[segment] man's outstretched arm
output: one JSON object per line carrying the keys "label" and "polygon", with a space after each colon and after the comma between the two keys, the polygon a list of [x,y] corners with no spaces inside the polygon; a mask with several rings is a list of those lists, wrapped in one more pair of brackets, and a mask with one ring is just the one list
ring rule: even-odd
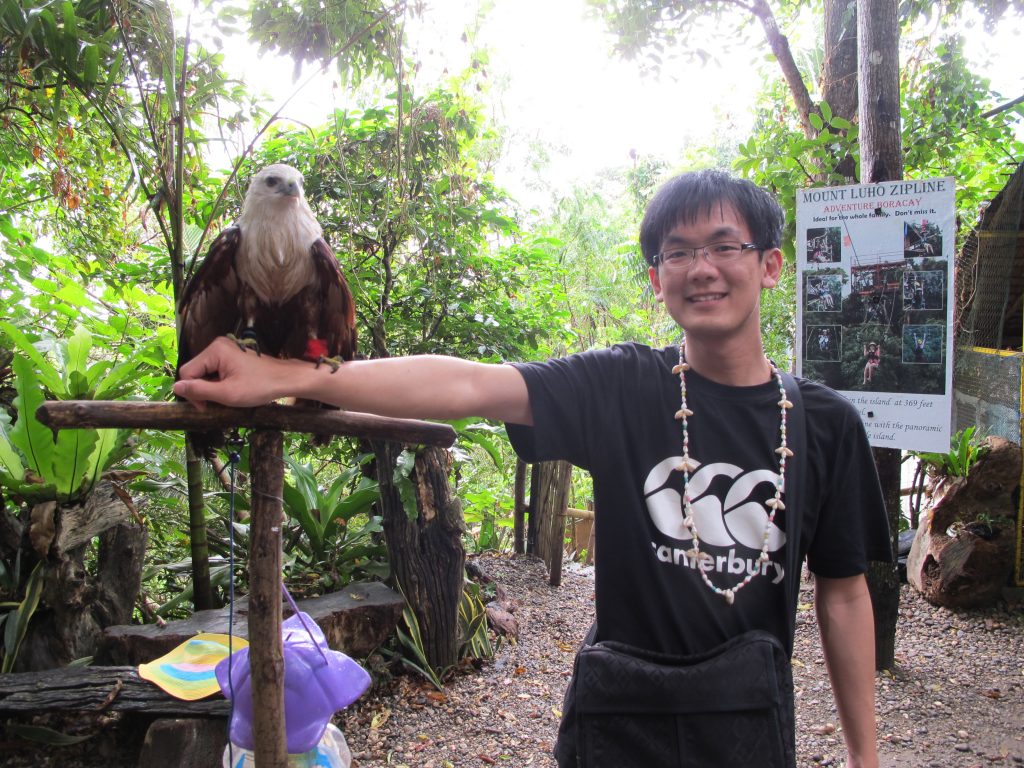
{"label": "man's outstretched arm", "polygon": [[876,735],[875,690],[875,644],[872,606],[865,576],[861,574],[853,577],[833,579],[815,576],[815,605],[824,654],[843,729],[848,756],[847,768],[878,768]]}
{"label": "man's outstretched arm", "polygon": [[333,374],[330,368],[298,360],[283,360],[243,351],[231,340],[219,338],[197,356],[180,367],[180,380],[173,385],[175,394],[201,407],[207,401],[240,408],[262,405],[283,397],[297,397],[325,402],[349,410],[394,417],[450,419],[475,416],[531,426],[532,417],[526,385],[520,373],[512,366],[471,362],[452,357],[426,355],[346,362]]}

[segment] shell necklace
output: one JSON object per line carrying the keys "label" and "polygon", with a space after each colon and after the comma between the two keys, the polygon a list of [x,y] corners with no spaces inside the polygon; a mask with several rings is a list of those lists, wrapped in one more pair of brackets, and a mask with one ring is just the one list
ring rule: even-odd
{"label": "shell necklace", "polygon": [[[690,473],[699,466],[689,456],[689,443],[688,417],[693,416],[693,411],[688,408],[685,372],[691,368],[685,357],[685,345],[681,343],[679,347],[679,364],[672,369],[673,374],[678,374],[680,379],[681,405],[674,417],[681,422],[683,445],[683,458],[675,470],[683,472],[684,480],[683,503],[684,523],[693,538],[693,546],[685,555],[695,563],[703,581],[716,594],[722,596],[729,605],[733,604],[737,592],[750,583],[762,569],[758,568],[752,573],[748,573],[742,581],[732,587],[724,589],[715,585],[701,566],[703,561],[713,559],[709,553],[700,551],[700,541],[693,514],[689,485]],[[786,431],[787,411],[794,405],[787,397],[781,373],[777,367],[768,360],[772,374],[779,386],[780,398],[778,404],[780,411],[780,447],[775,450],[779,457],[779,470],[774,497],[764,503],[770,509],[765,525],[761,550],[757,561],[759,565],[768,561],[768,551],[771,529],[777,512],[786,508],[781,498],[785,484],[785,471],[787,460],[795,454],[788,448]]]}

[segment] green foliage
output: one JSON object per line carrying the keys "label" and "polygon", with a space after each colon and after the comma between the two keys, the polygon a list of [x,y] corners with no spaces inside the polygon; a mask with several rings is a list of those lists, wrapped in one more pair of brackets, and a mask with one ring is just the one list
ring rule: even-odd
{"label": "green foliage", "polygon": [[356,82],[373,73],[378,73],[391,81],[396,75],[394,60],[398,55],[396,22],[404,8],[404,3],[358,2],[326,3],[315,0],[294,0],[285,3],[274,0],[258,0],[252,4],[251,33],[260,45],[260,52],[273,51],[287,54],[295,63],[294,75],[297,79],[305,62],[325,66],[336,57],[339,71],[347,80]]}
{"label": "green foliage", "polygon": [[[1006,183],[1007,168],[1024,157],[1024,144],[1016,136],[1024,110],[1022,105],[993,116],[983,116],[985,110],[999,100],[999,95],[993,93],[988,82],[971,72],[963,52],[964,41],[957,37],[948,37],[923,53],[904,70],[901,89],[905,94],[902,110],[903,148],[908,176],[922,178],[942,176],[955,176],[957,189],[957,209],[962,221],[969,225],[977,221],[981,204],[992,199]],[[970,227],[961,227],[958,242],[965,237]]]}
{"label": "green foliage", "polygon": [[401,625],[396,630],[399,641],[404,652],[401,657],[402,663],[425,678],[439,691],[443,690],[443,684],[441,678],[443,674],[434,669],[427,658],[422,634],[417,617],[407,601],[402,616],[405,626],[404,630]]}
{"label": "green foliage", "polygon": [[29,623],[39,605],[42,594],[43,584],[43,563],[39,561],[24,584],[24,598],[0,620],[0,626],[3,626],[3,660],[0,666],[0,673],[6,674],[12,670],[27,632]]}
{"label": "green foliage", "polygon": [[512,526],[511,510],[512,506],[510,464],[514,464],[504,427],[469,418],[450,422],[457,435],[456,443],[450,450],[454,468],[455,489],[462,506],[462,515],[465,526],[463,540],[466,547],[473,551],[500,550],[508,543],[510,530]]}
{"label": "green foliage", "polygon": [[972,467],[988,450],[983,433],[975,427],[969,427],[956,433],[951,439],[950,452],[944,453],[911,451],[910,453],[924,463],[934,475],[942,477],[967,477]]}
{"label": "green foliage", "polygon": [[496,649],[490,641],[485,603],[480,586],[474,582],[466,581],[459,606],[459,619],[461,639],[458,658],[478,660],[493,658]]}
{"label": "green foliage", "polygon": [[640,254],[637,239],[640,213],[657,184],[662,165],[646,159],[627,172],[607,171],[600,191],[580,186],[560,200],[548,220],[539,225],[538,232],[557,267],[554,276],[560,283],[557,323],[549,336],[549,347],[543,351],[548,355],[570,353],[627,341],[653,342],[651,328],[658,313],[658,306],[649,285],[647,267]]}
{"label": "green foliage", "polygon": [[45,391],[57,399],[93,399],[100,395],[113,397],[125,394],[134,386],[133,371],[125,364],[113,366],[107,361],[90,362],[92,336],[80,326],[68,341],[53,344],[53,355],[59,363],[55,366],[11,323],[0,323],[0,328],[25,355],[15,354],[12,364],[17,395],[14,401],[17,417],[12,427],[0,419],[0,484],[11,497],[35,503],[46,500],[55,500],[63,503],[84,497],[94,486],[103,471],[124,455],[126,433],[114,430],[70,429],[55,433],[36,420],[36,411],[45,399]]}
{"label": "green foliage", "polygon": [[[490,639],[485,604],[480,586],[472,582],[466,582],[459,604],[459,618],[460,636],[458,658],[476,660],[492,658],[496,650]],[[404,629],[400,624],[396,631],[401,648],[401,660],[404,665],[421,675],[439,690],[443,691],[443,681],[451,669],[436,670],[428,661],[419,624],[415,614],[407,602],[403,612]]]}
{"label": "green foliage", "polygon": [[358,578],[385,577],[389,574],[385,547],[377,535],[382,532],[381,519],[372,514],[372,506],[380,500],[377,483],[361,475],[361,466],[369,457],[365,457],[337,475],[326,490],[321,488],[316,472],[310,465],[301,464],[289,456],[287,460],[288,472],[284,487],[284,509],[291,529],[284,534],[289,544],[287,548],[294,562],[291,568],[293,579],[305,574],[316,574],[323,586],[336,588]]}
{"label": "green foliage", "polygon": [[464,541],[471,550],[476,552],[489,551],[500,551],[507,547],[510,538],[512,525],[512,501],[507,477],[502,474],[497,476],[481,477],[478,482],[470,483],[460,482],[459,496],[463,503],[463,519],[466,525]]}

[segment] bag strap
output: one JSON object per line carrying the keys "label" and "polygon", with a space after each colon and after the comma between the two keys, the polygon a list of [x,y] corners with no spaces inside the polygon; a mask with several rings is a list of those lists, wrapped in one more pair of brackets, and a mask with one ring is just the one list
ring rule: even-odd
{"label": "bag strap", "polygon": [[796,610],[799,596],[800,580],[803,561],[801,554],[801,526],[804,509],[804,497],[806,473],[808,462],[806,432],[806,414],[798,382],[790,373],[780,371],[787,398],[794,404],[787,417],[787,443],[795,453],[787,463],[785,495],[786,511],[787,564],[788,574],[792,577],[787,580],[787,619],[789,632],[787,638],[787,653],[792,654]]}

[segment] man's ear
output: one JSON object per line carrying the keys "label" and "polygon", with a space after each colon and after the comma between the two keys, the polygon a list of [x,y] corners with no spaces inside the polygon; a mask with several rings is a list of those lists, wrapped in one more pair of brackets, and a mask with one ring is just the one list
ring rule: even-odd
{"label": "man's ear", "polygon": [[648,269],[649,279],[656,299],[660,302],[664,301],[660,279],[660,278],[657,268],[652,266]]}
{"label": "man's ear", "polygon": [[762,288],[774,288],[778,284],[781,274],[783,262],[783,255],[781,249],[777,248],[765,250],[762,265]]}

